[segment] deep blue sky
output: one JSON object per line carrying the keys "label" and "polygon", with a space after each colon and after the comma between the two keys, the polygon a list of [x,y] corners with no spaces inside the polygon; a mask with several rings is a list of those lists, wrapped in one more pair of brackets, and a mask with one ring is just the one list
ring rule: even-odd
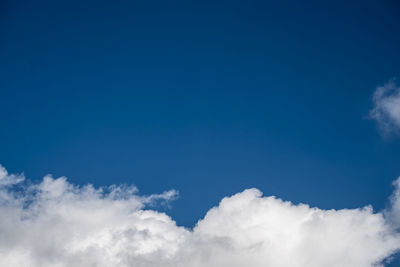
{"label": "deep blue sky", "polygon": [[377,209],[383,208],[392,189],[391,183],[400,173],[400,141],[395,139],[385,140],[380,137],[373,121],[367,119],[374,88],[400,75],[400,5],[394,1],[224,1],[147,1],[1,0],[0,6],[0,162],[11,172],[25,172],[27,177],[37,180],[49,172],[56,176],[66,175],[73,183],[84,184],[90,182],[97,186],[122,183],[135,184],[145,195],[174,188],[180,191],[180,197],[167,212],[181,225],[191,226],[223,197],[255,186],[266,194],[325,208],[351,208],[371,204]]}

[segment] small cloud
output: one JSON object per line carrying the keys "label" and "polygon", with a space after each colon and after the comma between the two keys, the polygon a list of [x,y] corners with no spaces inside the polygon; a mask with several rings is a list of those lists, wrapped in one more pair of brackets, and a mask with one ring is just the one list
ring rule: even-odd
{"label": "small cloud", "polygon": [[0,187],[3,186],[7,186],[17,184],[22,182],[25,178],[23,174],[13,174],[9,175],[6,169],[1,165],[0,166]]}
{"label": "small cloud", "polygon": [[373,109],[369,112],[370,117],[376,121],[379,129],[381,133],[385,136],[396,134],[400,133],[400,87],[392,80],[386,84],[377,88],[373,96]]}

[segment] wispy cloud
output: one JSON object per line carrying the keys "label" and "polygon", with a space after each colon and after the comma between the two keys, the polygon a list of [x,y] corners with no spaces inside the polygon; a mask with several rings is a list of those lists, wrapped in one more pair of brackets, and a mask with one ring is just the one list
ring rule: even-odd
{"label": "wispy cloud", "polygon": [[379,128],[382,134],[386,136],[395,133],[399,133],[400,127],[400,89],[394,81],[391,81],[386,84],[377,88],[373,96],[373,108],[370,112],[370,117],[376,121]]}
{"label": "wispy cloud", "polygon": [[383,212],[375,212],[368,206],[357,209],[325,210],[310,207],[304,204],[296,205],[274,197],[263,197],[261,192],[256,189],[250,189],[223,199],[217,207],[212,208],[202,220],[192,229],[177,226],[174,220],[165,214],[154,210],[143,209],[149,201],[162,199],[166,200],[176,197],[174,191],[151,197],[139,197],[134,187],[121,187],[95,188],[91,186],[77,186],[69,183],[65,177],[55,178],[47,176],[38,184],[25,184],[20,176],[9,174],[1,167],[0,186],[0,266],[26,267],[74,266],[123,267],[173,267],[314,267],[329,266],[354,267],[383,266],[385,259],[400,249],[400,237],[397,231],[400,189],[398,180],[392,199],[393,208]]}

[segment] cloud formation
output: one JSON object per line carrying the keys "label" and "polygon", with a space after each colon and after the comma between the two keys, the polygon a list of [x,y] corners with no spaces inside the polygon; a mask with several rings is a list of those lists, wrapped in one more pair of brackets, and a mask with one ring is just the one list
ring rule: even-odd
{"label": "cloud formation", "polygon": [[91,185],[81,186],[72,185],[65,177],[55,178],[47,175],[39,184],[27,184],[22,175],[10,175],[0,166],[0,266],[61,267],[73,266],[80,267],[132,267],[249,267],[371,267],[384,266],[385,260],[400,249],[400,236],[398,232],[400,204],[400,182],[396,180],[394,193],[391,199],[393,207],[383,212],[375,212],[368,206],[357,209],[325,210],[310,207],[304,204],[295,205],[274,197],[264,197],[258,189],[249,189],[230,197],[225,198],[191,229],[180,227],[166,214],[144,208],[158,199],[167,201],[175,197],[176,192],[170,191],[162,194],[144,197],[139,195],[134,187],[113,186],[105,188],[95,188]]}
{"label": "cloud formation", "polygon": [[394,81],[390,81],[390,82],[384,85],[377,88],[373,96],[373,108],[370,112],[370,117],[376,121],[380,130],[381,130],[382,134],[386,135],[394,133],[399,133],[400,127],[400,87],[398,87]]}

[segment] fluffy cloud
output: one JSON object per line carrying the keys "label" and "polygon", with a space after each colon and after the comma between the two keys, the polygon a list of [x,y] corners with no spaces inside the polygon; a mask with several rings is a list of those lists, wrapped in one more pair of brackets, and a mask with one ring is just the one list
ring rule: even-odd
{"label": "fluffy cloud", "polygon": [[377,88],[373,96],[373,100],[374,106],[370,113],[370,117],[374,119],[378,124],[379,128],[385,136],[386,135],[392,133],[398,133],[400,129],[400,88],[392,81],[382,86]]}
{"label": "fluffy cloud", "polygon": [[303,204],[296,205],[274,197],[263,197],[261,192],[256,189],[249,189],[230,197],[225,198],[191,229],[180,227],[166,214],[144,208],[149,204],[159,200],[167,201],[175,197],[176,192],[172,191],[157,195],[143,197],[138,195],[136,188],[114,186],[97,189],[89,185],[80,187],[71,184],[63,177],[57,179],[47,176],[38,184],[23,183],[23,176],[8,174],[4,168],[0,168],[0,266],[61,267],[67,266],[126,267],[130,266],[141,267],[262,267],[363,267],[384,266],[384,261],[400,249],[400,237],[398,232],[400,204],[400,181],[395,182],[395,191],[391,199],[393,207],[383,212],[373,212],[372,207],[338,210],[323,210]]}

